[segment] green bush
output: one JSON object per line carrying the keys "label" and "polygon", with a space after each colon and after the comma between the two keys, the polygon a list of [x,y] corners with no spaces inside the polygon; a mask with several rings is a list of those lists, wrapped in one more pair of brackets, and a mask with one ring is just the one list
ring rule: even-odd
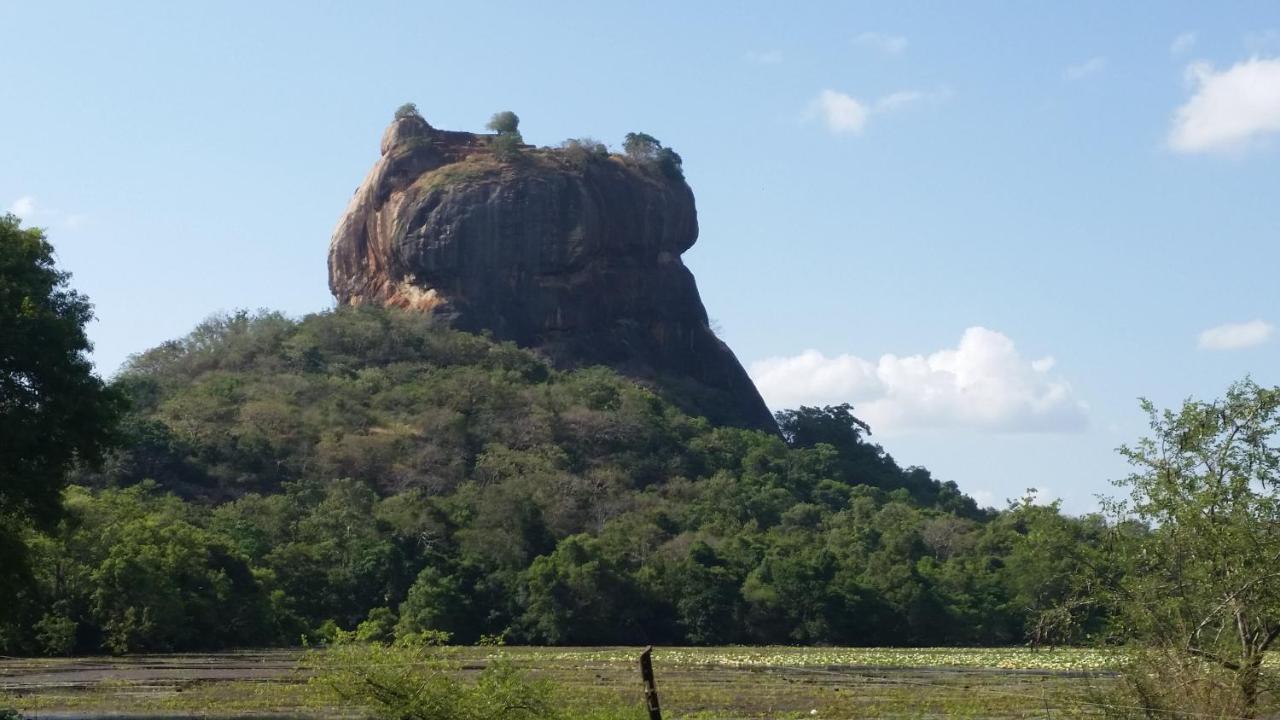
{"label": "green bush", "polygon": [[588,137],[567,139],[561,143],[559,150],[573,164],[580,167],[593,160],[607,158],[609,154],[608,149],[602,142]]}
{"label": "green bush", "polygon": [[516,134],[518,132],[519,118],[513,111],[502,111],[494,114],[486,125],[487,129],[491,130],[502,135]]}
{"label": "green bush", "polygon": [[395,112],[394,119],[418,118],[422,118],[415,104],[411,102],[401,105]]}
{"label": "green bush", "polygon": [[645,133],[638,133],[632,132],[625,136],[623,145],[624,151],[629,158],[639,161],[654,161],[657,157],[659,151],[662,147],[662,143],[652,136]]}
{"label": "green bush", "polygon": [[664,147],[658,151],[656,158],[656,163],[663,173],[673,178],[684,178],[681,156],[672,149]]}
{"label": "green bush", "polygon": [[368,618],[359,624],[355,631],[355,641],[370,643],[388,643],[395,639],[395,629],[397,619],[393,611],[384,607],[377,607],[370,610]]}
{"label": "green bush", "polygon": [[494,154],[498,159],[505,162],[510,161],[518,157],[523,147],[523,140],[519,133],[513,132],[511,133],[501,133],[492,139],[491,143],[491,147]]}
{"label": "green bush", "polygon": [[44,654],[52,656],[69,656],[75,652],[77,623],[64,615],[55,613],[46,613],[35,626],[36,639]]}
{"label": "green bush", "polygon": [[531,679],[516,669],[502,655],[494,656],[473,682],[463,678],[461,666],[446,649],[428,646],[393,646],[340,644],[325,650],[311,652],[302,665],[312,673],[311,684],[341,704],[380,720],[551,720],[564,717],[563,703],[550,683]]}

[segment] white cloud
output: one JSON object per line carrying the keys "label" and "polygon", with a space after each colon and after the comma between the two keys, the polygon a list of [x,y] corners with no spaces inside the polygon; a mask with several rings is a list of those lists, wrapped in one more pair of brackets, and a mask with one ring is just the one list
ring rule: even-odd
{"label": "white cloud", "polygon": [[782,63],[784,58],[783,53],[779,50],[768,50],[766,51],[749,51],[744,55],[744,59],[750,63],[760,65],[774,65]]}
{"label": "white cloud", "polygon": [[1177,36],[1172,42],[1170,46],[1170,53],[1174,55],[1180,55],[1190,50],[1197,43],[1197,33],[1193,32],[1186,32]]}
{"label": "white cloud", "polygon": [[936,103],[944,101],[950,98],[952,93],[948,87],[932,91],[906,90],[892,93],[877,100],[874,107],[874,112],[887,112],[901,109],[921,103]]}
{"label": "white cloud", "polygon": [[1232,350],[1253,347],[1266,342],[1275,334],[1275,326],[1260,319],[1241,323],[1229,323],[1209,328],[1198,335],[1198,348],[1210,350]]}
{"label": "white cloud", "polygon": [[1080,430],[1086,423],[1087,406],[1077,398],[1066,380],[1050,374],[1053,358],[1028,361],[1019,354],[1012,340],[999,332],[973,326],[965,331],[957,346],[925,355],[899,356],[887,354],[872,362],[849,354],[830,357],[812,349],[795,356],[769,358],[752,364],[749,372],[770,407],[779,408],[849,402],[855,404],[857,414],[879,433],[893,434],[931,428],[964,428],[993,432],[1057,432]]}
{"label": "white cloud", "polygon": [[900,55],[905,52],[908,46],[908,40],[904,36],[875,32],[864,32],[854,38],[854,44],[860,47],[871,49],[887,55],[894,56]]}
{"label": "white cloud", "polygon": [[915,105],[928,102],[935,103],[944,101],[952,95],[950,89],[943,88],[934,91],[904,90],[891,93],[869,104],[845,93],[829,89],[823,90],[810,104],[809,116],[819,116],[833,134],[861,134],[872,115],[896,111]]}
{"label": "white cloud", "polygon": [[1280,59],[1253,58],[1236,64],[1227,70],[1216,71],[1207,63],[1194,63],[1187,67],[1187,76],[1195,88],[1195,94],[1175,112],[1168,142],[1173,150],[1186,153],[1240,149],[1266,135],[1280,131]]}
{"label": "white cloud", "polygon": [[31,225],[39,220],[40,224],[47,228],[52,227],[64,230],[73,231],[81,228],[89,221],[85,215],[61,212],[38,203],[34,197],[29,195],[24,195],[10,204],[6,211],[17,216],[26,224]]}
{"label": "white cloud", "polygon": [[16,200],[9,206],[8,211],[13,214],[24,220],[28,220],[35,212],[35,199],[31,196],[22,196]]}
{"label": "white cloud", "polygon": [[925,96],[923,92],[912,90],[893,92],[892,93],[878,100],[876,104],[876,109],[884,111],[891,110],[907,106],[923,100]]}
{"label": "white cloud", "polygon": [[1063,74],[1065,79],[1075,81],[1080,80],[1103,71],[1107,65],[1107,60],[1105,57],[1095,56],[1082,63],[1070,66],[1064,70]]}
{"label": "white cloud", "polygon": [[833,90],[827,89],[822,91],[814,102],[813,107],[820,115],[830,131],[839,134],[844,133],[861,134],[870,113],[866,105],[849,95]]}

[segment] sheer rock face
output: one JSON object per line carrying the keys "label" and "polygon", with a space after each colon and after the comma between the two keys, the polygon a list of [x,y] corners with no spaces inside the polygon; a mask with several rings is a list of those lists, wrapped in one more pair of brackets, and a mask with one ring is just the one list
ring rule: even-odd
{"label": "sheer rock face", "polygon": [[649,384],[689,411],[718,423],[776,431],[776,425],[747,374],[728,347],[712,333],[694,279],[679,257],[696,242],[698,229],[694,197],[684,179],[663,173],[655,164],[581,153],[526,149],[510,162],[498,162],[489,148],[491,136],[435,130],[419,117],[397,119],[383,135],[382,155],[356,193],[333,235],[329,253],[330,288],[341,304],[375,303],[419,310],[458,329],[491,332],[494,337],[538,350],[560,368],[604,364]]}

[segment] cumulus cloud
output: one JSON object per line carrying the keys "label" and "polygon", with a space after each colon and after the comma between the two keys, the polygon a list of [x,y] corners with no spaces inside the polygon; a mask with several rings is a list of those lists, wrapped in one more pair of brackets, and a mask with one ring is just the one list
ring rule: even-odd
{"label": "cumulus cloud", "polygon": [[1187,32],[1179,35],[1173,40],[1170,46],[1170,53],[1174,55],[1179,55],[1187,52],[1197,43],[1197,33],[1193,32]]}
{"label": "cumulus cloud", "polygon": [[906,37],[878,32],[864,32],[854,38],[854,45],[876,51],[889,56],[897,56],[905,52],[908,46],[908,41]]}
{"label": "cumulus cloud", "polygon": [[866,105],[852,96],[834,90],[826,89],[821,92],[812,105],[831,132],[838,134],[860,134],[864,128],[870,113]]}
{"label": "cumulus cloud", "polygon": [[1280,131],[1280,59],[1254,58],[1237,63],[1227,70],[1217,71],[1208,63],[1200,62],[1188,65],[1187,76],[1195,90],[1193,96],[1175,112],[1168,142],[1173,150],[1184,153],[1237,150],[1265,136]]}
{"label": "cumulus cloud", "polygon": [[891,93],[872,102],[865,102],[845,93],[829,89],[823,90],[810,104],[810,116],[819,116],[832,134],[860,134],[873,115],[897,111],[917,104],[942,102],[951,96],[951,90],[944,88],[932,91],[904,90]]}
{"label": "cumulus cloud", "polygon": [[1275,326],[1261,319],[1240,323],[1228,323],[1203,330],[1198,337],[1198,348],[1208,350],[1232,350],[1253,347],[1266,342],[1275,334]]}
{"label": "cumulus cloud", "polygon": [[25,223],[29,225],[38,222],[46,228],[52,227],[62,230],[76,230],[84,226],[87,222],[86,216],[79,214],[67,213],[46,207],[30,195],[24,195],[11,203],[5,211],[16,215]]}
{"label": "cumulus cloud", "polygon": [[13,214],[24,220],[29,219],[35,212],[35,199],[30,196],[22,196],[13,202],[8,208],[8,212]]}
{"label": "cumulus cloud", "polygon": [[1082,63],[1070,66],[1065,69],[1063,74],[1065,79],[1075,81],[1081,80],[1092,75],[1099,73],[1105,69],[1107,65],[1107,60],[1105,57],[1095,56]]}
{"label": "cumulus cloud", "polygon": [[990,432],[1059,432],[1080,430],[1086,423],[1087,408],[1064,379],[1052,374],[1053,358],[1028,361],[1017,350],[1011,338],[983,327],[971,327],[964,332],[957,346],[925,355],[898,356],[889,353],[872,362],[849,354],[830,357],[812,349],[795,356],[770,358],[753,363],[749,372],[769,405],[777,409],[848,402],[855,404],[857,414],[879,432],[893,434],[931,428],[964,428]]}

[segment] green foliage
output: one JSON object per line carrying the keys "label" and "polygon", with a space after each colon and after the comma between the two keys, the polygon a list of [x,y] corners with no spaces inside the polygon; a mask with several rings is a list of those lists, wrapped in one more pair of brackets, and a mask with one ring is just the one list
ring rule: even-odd
{"label": "green foliage", "polygon": [[593,161],[607,159],[609,155],[608,148],[601,142],[592,138],[585,137],[567,139],[561,143],[559,150],[569,162],[578,167],[583,167]]}
{"label": "green foliage", "polygon": [[513,135],[518,134],[519,118],[513,111],[502,111],[494,114],[486,125],[486,128],[501,135]]}
{"label": "green foliage", "polygon": [[398,120],[400,119],[415,118],[421,119],[421,115],[418,110],[415,103],[410,102],[402,105],[395,111],[394,117]]}
{"label": "green foliage", "polygon": [[1130,490],[1129,500],[1110,503],[1117,531],[1110,547],[1123,571],[1105,579],[1114,610],[1128,635],[1172,662],[1165,663],[1183,679],[1194,682],[1210,697],[1220,698],[1205,707],[1228,708],[1233,715],[1251,716],[1263,692],[1277,689],[1279,680],[1263,667],[1263,659],[1280,635],[1280,404],[1280,388],[1264,388],[1247,379],[1231,386],[1223,399],[1212,402],[1188,400],[1177,410],[1159,411],[1149,400],[1142,403],[1150,419],[1152,435],[1120,450],[1135,469],[1120,485]]}
{"label": "green foliage", "polygon": [[119,398],[94,375],[87,354],[91,347],[83,328],[92,318],[91,306],[85,297],[66,286],[70,276],[56,268],[53,249],[39,229],[22,228],[15,215],[0,216],[0,337],[5,338],[0,353],[0,462],[0,517],[11,515],[29,517],[47,526],[57,518],[65,473],[74,460],[95,461],[111,440],[111,427],[120,409]]}
{"label": "green foliage", "polygon": [[663,173],[672,178],[680,179],[684,178],[682,160],[681,156],[672,149],[664,147],[657,152],[656,163]]}
{"label": "green foliage", "polygon": [[664,147],[661,142],[652,136],[645,133],[628,133],[624,140],[624,151],[628,158],[635,161],[651,165],[658,168],[664,175],[674,179],[683,179],[682,157],[672,149]]}
{"label": "green foliage", "polygon": [[64,615],[55,613],[46,613],[35,625],[35,636],[42,654],[53,656],[65,656],[70,655],[76,650],[76,637],[77,623],[72,619]]}
{"label": "green foliage", "polygon": [[116,439],[113,430],[122,409],[121,396],[94,375],[88,353],[91,347],[83,327],[93,318],[88,299],[68,287],[69,274],[57,269],[53,249],[39,228],[22,228],[14,214],[0,216],[0,346],[0,651],[13,642],[7,624],[20,622],[22,612],[35,612],[28,591],[31,581],[26,532],[31,525],[48,531],[61,515],[60,496],[73,463],[95,463]]}
{"label": "green foliage", "polygon": [[[515,643],[743,643],[938,644],[1019,642],[1057,600],[1074,597],[1076,586],[1058,577],[1087,561],[1071,546],[1092,543],[1099,532],[1091,520],[1065,518],[1051,505],[987,511],[921,468],[902,469],[876,444],[848,406],[805,408],[778,416],[786,437],[707,424],[605,368],[558,372],[516,347],[433,326],[418,314],[369,308],[345,308],[293,320],[271,312],[212,317],[187,336],[132,358],[115,383],[133,402],[124,424],[128,442],[94,472],[82,471],[67,496],[68,517],[53,537],[32,537],[34,576],[22,586],[30,600],[27,622],[13,626],[10,645],[25,652],[65,652],[70,620],[76,651],[192,650],[248,645],[365,641],[414,645],[504,637]],[[1094,633],[1100,620],[1083,610],[1073,632]]]}
{"label": "green foliage", "polygon": [[662,147],[662,143],[654,137],[645,133],[630,132],[624,138],[623,148],[626,155],[633,160],[651,162],[656,160],[659,151]]}
{"label": "green foliage", "polygon": [[377,607],[370,610],[368,617],[358,625],[354,637],[356,641],[368,643],[389,643],[395,639],[395,630],[397,619],[394,612],[384,607]]}
{"label": "green foliage", "polygon": [[523,146],[523,139],[518,132],[512,132],[508,133],[501,133],[491,139],[490,146],[496,158],[504,162],[508,162],[515,159],[519,156]]}
{"label": "green foliage", "polygon": [[470,682],[460,677],[461,666],[445,650],[423,645],[372,646],[340,644],[326,650],[312,653],[304,665],[313,673],[312,685],[330,694],[343,704],[366,713],[371,717],[389,720],[542,720],[563,717],[562,704],[550,683],[531,679],[500,656],[492,657],[475,680]]}
{"label": "green foliage", "polygon": [[519,122],[518,116],[513,111],[502,111],[494,114],[486,125],[487,129],[497,132],[497,136],[492,138],[490,146],[494,154],[500,161],[507,162],[518,157],[523,147],[523,139],[518,130]]}

